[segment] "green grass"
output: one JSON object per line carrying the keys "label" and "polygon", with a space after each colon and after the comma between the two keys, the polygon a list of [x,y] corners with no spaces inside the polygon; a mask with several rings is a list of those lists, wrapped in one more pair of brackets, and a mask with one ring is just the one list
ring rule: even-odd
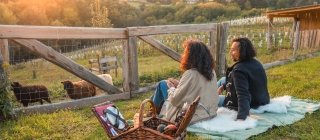
{"label": "green grass", "polygon": [[[319,80],[320,72],[319,73],[320,67],[319,60],[320,62],[320,57],[300,61],[283,66],[271,69],[267,71],[268,79],[268,88],[270,93],[272,97],[278,96],[289,95],[293,96],[297,98],[305,99],[309,99],[317,101],[320,101],[320,93],[319,95],[320,87],[320,78]],[[311,139],[320,138],[320,120],[319,118],[320,114],[319,110],[312,114],[307,114],[305,118],[291,125],[280,127],[276,127],[264,133],[250,139],[261,139],[265,140],[274,139],[304,139],[308,140]]]}
{"label": "green grass", "polygon": [[[0,124],[0,139],[16,140],[25,139],[102,139],[106,138],[105,134],[98,121],[90,110],[90,107],[78,110],[63,110],[50,114],[41,114],[25,115],[19,116],[17,120],[12,120],[4,122]],[[272,97],[286,95],[290,95],[297,98],[310,99],[320,101],[320,78],[319,68],[320,70],[320,57],[309,59],[270,69],[267,71],[268,79],[268,87]],[[251,139],[269,139],[312,139],[320,137],[320,118],[319,120],[320,111],[316,111],[315,113],[306,115],[305,118],[291,125],[273,128],[264,133],[257,136],[251,137]],[[135,97],[129,100],[116,101],[115,103],[124,115],[126,119],[132,119],[134,114],[138,112],[141,101],[151,96],[152,91],[145,94],[136,95]],[[188,139],[197,139],[195,135],[188,134]]]}

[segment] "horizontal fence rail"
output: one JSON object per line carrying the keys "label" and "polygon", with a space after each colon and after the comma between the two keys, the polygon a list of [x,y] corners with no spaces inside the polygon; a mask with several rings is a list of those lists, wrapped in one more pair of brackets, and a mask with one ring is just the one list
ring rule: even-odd
{"label": "horizontal fence rail", "polygon": [[103,28],[81,27],[63,27],[41,26],[30,26],[10,25],[0,25],[0,38],[5,39],[123,39],[127,38],[126,29],[124,28]]}
{"label": "horizontal fence rail", "polygon": [[203,32],[214,31],[215,31],[217,27],[215,26],[218,24],[214,23],[210,23],[212,24],[194,24],[178,25],[174,25],[156,26],[138,27],[128,27],[129,32],[128,35],[131,36],[151,35],[167,34],[182,33]]}

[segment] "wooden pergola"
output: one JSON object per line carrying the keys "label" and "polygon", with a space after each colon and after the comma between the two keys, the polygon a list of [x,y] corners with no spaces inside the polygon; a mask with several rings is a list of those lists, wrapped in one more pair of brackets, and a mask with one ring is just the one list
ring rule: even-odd
{"label": "wooden pergola", "polygon": [[291,8],[278,10],[268,11],[266,14],[269,19],[268,32],[269,32],[268,43],[268,48],[271,48],[272,44],[271,41],[272,35],[272,27],[273,19],[276,18],[280,18],[284,17],[286,18],[290,17],[294,18],[294,23],[292,28],[293,32],[292,36],[293,38],[291,45],[294,49],[294,56],[299,45],[304,46],[312,47],[320,44],[320,37],[318,31],[320,28],[320,5],[312,5],[310,6],[297,7]]}

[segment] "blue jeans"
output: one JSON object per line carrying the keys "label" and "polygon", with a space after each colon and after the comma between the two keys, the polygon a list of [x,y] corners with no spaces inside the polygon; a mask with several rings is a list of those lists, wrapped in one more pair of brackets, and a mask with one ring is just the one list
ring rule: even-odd
{"label": "blue jeans", "polygon": [[219,88],[221,86],[225,83],[226,83],[226,77],[223,77],[219,79],[217,83],[217,87]]}
{"label": "blue jeans", "polygon": [[167,93],[168,88],[167,84],[165,80],[163,80],[159,82],[154,93],[151,97],[151,99],[155,105],[157,110],[157,113],[160,113],[162,106],[165,101],[166,99],[167,101],[168,95],[168,91]]}
{"label": "blue jeans", "polygon": [[[226,83],[226,77],[223,77],[219,79],[217,83],[217,87],[219,88],[221,86]],[[219,95],[219,102],[218,107],[222,107],[223,105],[223,103],[225,99],[225,95]]]}
{"label": "blue jeans", "polygon": [[218,107],[222,107],[225,99],[225,95],[219,95],[219,100]]}

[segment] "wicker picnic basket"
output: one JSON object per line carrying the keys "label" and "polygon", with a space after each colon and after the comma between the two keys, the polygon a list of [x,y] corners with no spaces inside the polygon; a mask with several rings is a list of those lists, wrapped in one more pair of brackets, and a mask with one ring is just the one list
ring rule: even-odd
{"label": "wicker picnic basket", "polygon": [[[111,135],[110,132],[105,129],[108,136],[113,140],[131,140],[135,139],[146,140],[165,140],[184,139],[186,135],[186,128],[190,122],[199,102],[200,98],[199,96],[198,96],[189,107],[186,112],[179,124],[177,125],[178,127],[175,133],[167,134],[157,131],[157,127],[161,124],[167,125],[172,124],[174,125],[174,123],[165,120],[157,117],[155,109],[155,106],[151,100],[149,99],[144,100],[141,104],[139,114],[137,114],[138,116],[136,121],[135,119],[135,124],[133,127],[129,127],[129,126],[122,130],[116,130],[118,133],[118,135],[114,136]],[[150,102],[152,114],[151,118],[145,119],[143,117],[145,105]],[[98,116],[96,115],[98,119],[104,128],[106,128],[105,126]],[[95,112],[94,109],[93,107],[93,112]]]}

